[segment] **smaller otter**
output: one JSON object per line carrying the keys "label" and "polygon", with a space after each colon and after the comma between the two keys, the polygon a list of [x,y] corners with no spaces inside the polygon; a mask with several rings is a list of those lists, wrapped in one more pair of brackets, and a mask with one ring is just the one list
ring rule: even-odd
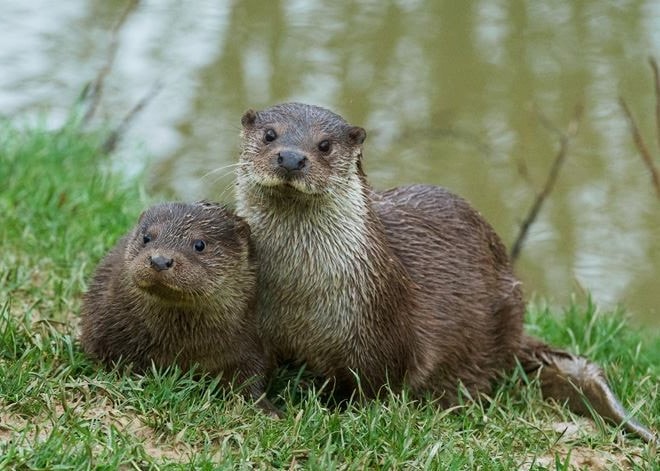
{"label": "smaller otter", "polygon": [[152,363],[158,367],[177,365],[186,371],[197,365],[200,371],[215,375],[222,374],[225,384],[234,379],[239,383],[246,383],[245,393],[270,414],[277,415],[277,410],[264,397],[265,383],[271,364],[258,334],[255,316],[256,264],[250,244],[250,230],[248,224],[225,208],[211,203],[165,203],[151,207],[140,216],[137,226],[120,240],[99,265],[83,301],[81,343],[86,354],[109,366],[116,363],[130,364],[137,373],[147,371]]}

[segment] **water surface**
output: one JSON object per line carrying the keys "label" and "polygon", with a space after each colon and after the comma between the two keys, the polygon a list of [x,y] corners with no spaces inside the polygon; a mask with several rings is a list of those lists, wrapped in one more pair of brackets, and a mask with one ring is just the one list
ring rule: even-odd
{"label": "water surface", "polygon": [[[145,165],[148,190],[175,199],[231,198],[241,113],[248,107],[262,108],[281,101],[295,100],[327,106],[368,131],[365,152],[366,171],[377,189],[414,182],[441,184],[466,197],[490,221],[508,245],[513,244],[521,222],[545,180],[559,146],[559,138],[543,120],[564,131],[580,106],[584,113],[556,187],[541,212],[516,267],[529,297],[560,305],[587,292],[604,308],[624,304],[638,323],[659,329],[660,206],[646,169],[637,154],[617,97],[626,97],[660,166],[660,153],[655,136],[653,83],[647,56],[660,57],[660,2],[649,0],[609,2],[568,0],[551,2],[497,1],[277,1],[195,1],[154,0],[141,2],[128,17],[118,37],[117,57],[107,80],[96,123],[113,125],[160,80],[162,91],[136,119],[115,158],[117,166],[131,174]],[[0,113],[8,117],[46,116],[53,127],[62,122],[85,83],[94,78],[106,59],[112,28],[127,4],[119,1],[73,0],[62,2],[3,0],[0,26]],[[138,159],[145,151],[153,157],[148,163]]]}

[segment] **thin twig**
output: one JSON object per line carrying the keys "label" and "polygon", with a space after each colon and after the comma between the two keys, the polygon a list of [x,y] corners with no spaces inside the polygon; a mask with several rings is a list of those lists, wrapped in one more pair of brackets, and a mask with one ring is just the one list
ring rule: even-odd
{"label": "thin twig", "polygon": [[643,160],[651,174],[652,182],[657,194],[658,198],[660,198],[660,175],[647,146],[640,132],[639,128],[635,119],[625,100],[620,95],[619,102],[628,120],[635,145]]}
{"label": "thin twig", "polygon": [[566,132],[562,132],[548,119],[539,111],[538,115],[541,122],[546,128],[559,135],[560,141],[560,146],[541,192],[537,196],[533,204],[522,223],[517,237],[512,247],[510,255],[511,263],[515,263],[521,251],[527,236],[529,229],[536,219],[545,201],[550,194],[555,184],[566,157],[570,140],[574,137],[577,132],[582,113],[582,106],[577,106],[575,112],[574,116],[569,124]]}
{"label": "thin twig", "polygon": [[517,171],[519,175],[528,185],[532,186],[532,182],[527,164],[523,156],[522,158],[517,159],[515,163]]}
{"label": "thin twig", "polygon": [[110,44],[105,62],[92,82],[85,85],[82,95],[84,99],[88,99],[90,103],[82,119],[83,126],[90,122],[95,114],[101,99],[105,80],[112,69],[115,60],[119,42],[118,37],[121,30],[129,15],[137,6],[140,0],[130,0],[128,5],[112,30]]}
{"label": "thin twig", "polygon": [[106,155],[111,153],[116,149],[117,145],[123,136],[127,128],[139,112],[143,110],[146,105],[158,94],[162,87],[162,83],[156,82],[147,94],[129,111],[115,128],[108,136],[101,146],[101,152]]}
{"label": "thin twig", "polygon": [[660,72],[658,64],[654,57],[650,57],[649,60],[650,65],[653,71],[654,79],[654,86],[656,103],[655,104],[656,132],[656,136],[658,144],[658,148],[660,149]]}

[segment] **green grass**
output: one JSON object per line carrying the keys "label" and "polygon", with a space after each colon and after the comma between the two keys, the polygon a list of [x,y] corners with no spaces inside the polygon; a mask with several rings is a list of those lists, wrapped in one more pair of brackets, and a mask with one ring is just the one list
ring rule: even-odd
{"label": "green grass", "polygon": [[[107,171],[97,152],[100,136],[80,133],[73,125],[54,133],[38,129],[18,129],[7,124],[0,126],[0,386],[0,469],[193,468],[424,469],[567,469],[572,465],[589,469],[626,467],[655,469],[655,448],[630,437],[622,438],[615,428],[576,417],[560,406],[544,402],[533,380],[531,386],[514,376],[487,399],[450,411],[440,411],[432,402],[414,403],[405,394],[342,409],[328,408],[313,392],[292,386],[273,388],[272,395],[287,413],[283,420],[268,419],[240,397],[215,388],[212,377],[199,382],[175,370],[137,377],[102,370],[84,357],[75,338],[82,291],[97,261],[134,222],[148,202],[137,181],[123,182]],[[660,338],[646,336],[626,324],[622,313],[598,313],[594,305],[571,306],[561,315],[530,307],[528,331],[597,361],[604,366],[624,404],[637,411],[637,417],[657,430],[660,425],[659,388]]]}

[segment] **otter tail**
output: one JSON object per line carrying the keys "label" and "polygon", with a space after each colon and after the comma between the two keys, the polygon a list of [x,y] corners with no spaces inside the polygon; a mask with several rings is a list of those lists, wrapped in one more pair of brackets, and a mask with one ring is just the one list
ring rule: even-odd
{"label": "otter tail", "polygon": [[647,428],[633,419],[630,414],[622,405],[611,389],[602,369],[597,365],[584,358],[573,355],[568,352],[554,348],[537,339],[524,335],[520,352],[518,356],[520,362],[526,373],[530,374],[538,371],[541,388],[544,397],[567,403],[570,409],[577,413],[589,417],[594,412],[618,426],[622,425],[624,429],[639,436],[646,442],[653,442],[660,443],[656,435]]}

